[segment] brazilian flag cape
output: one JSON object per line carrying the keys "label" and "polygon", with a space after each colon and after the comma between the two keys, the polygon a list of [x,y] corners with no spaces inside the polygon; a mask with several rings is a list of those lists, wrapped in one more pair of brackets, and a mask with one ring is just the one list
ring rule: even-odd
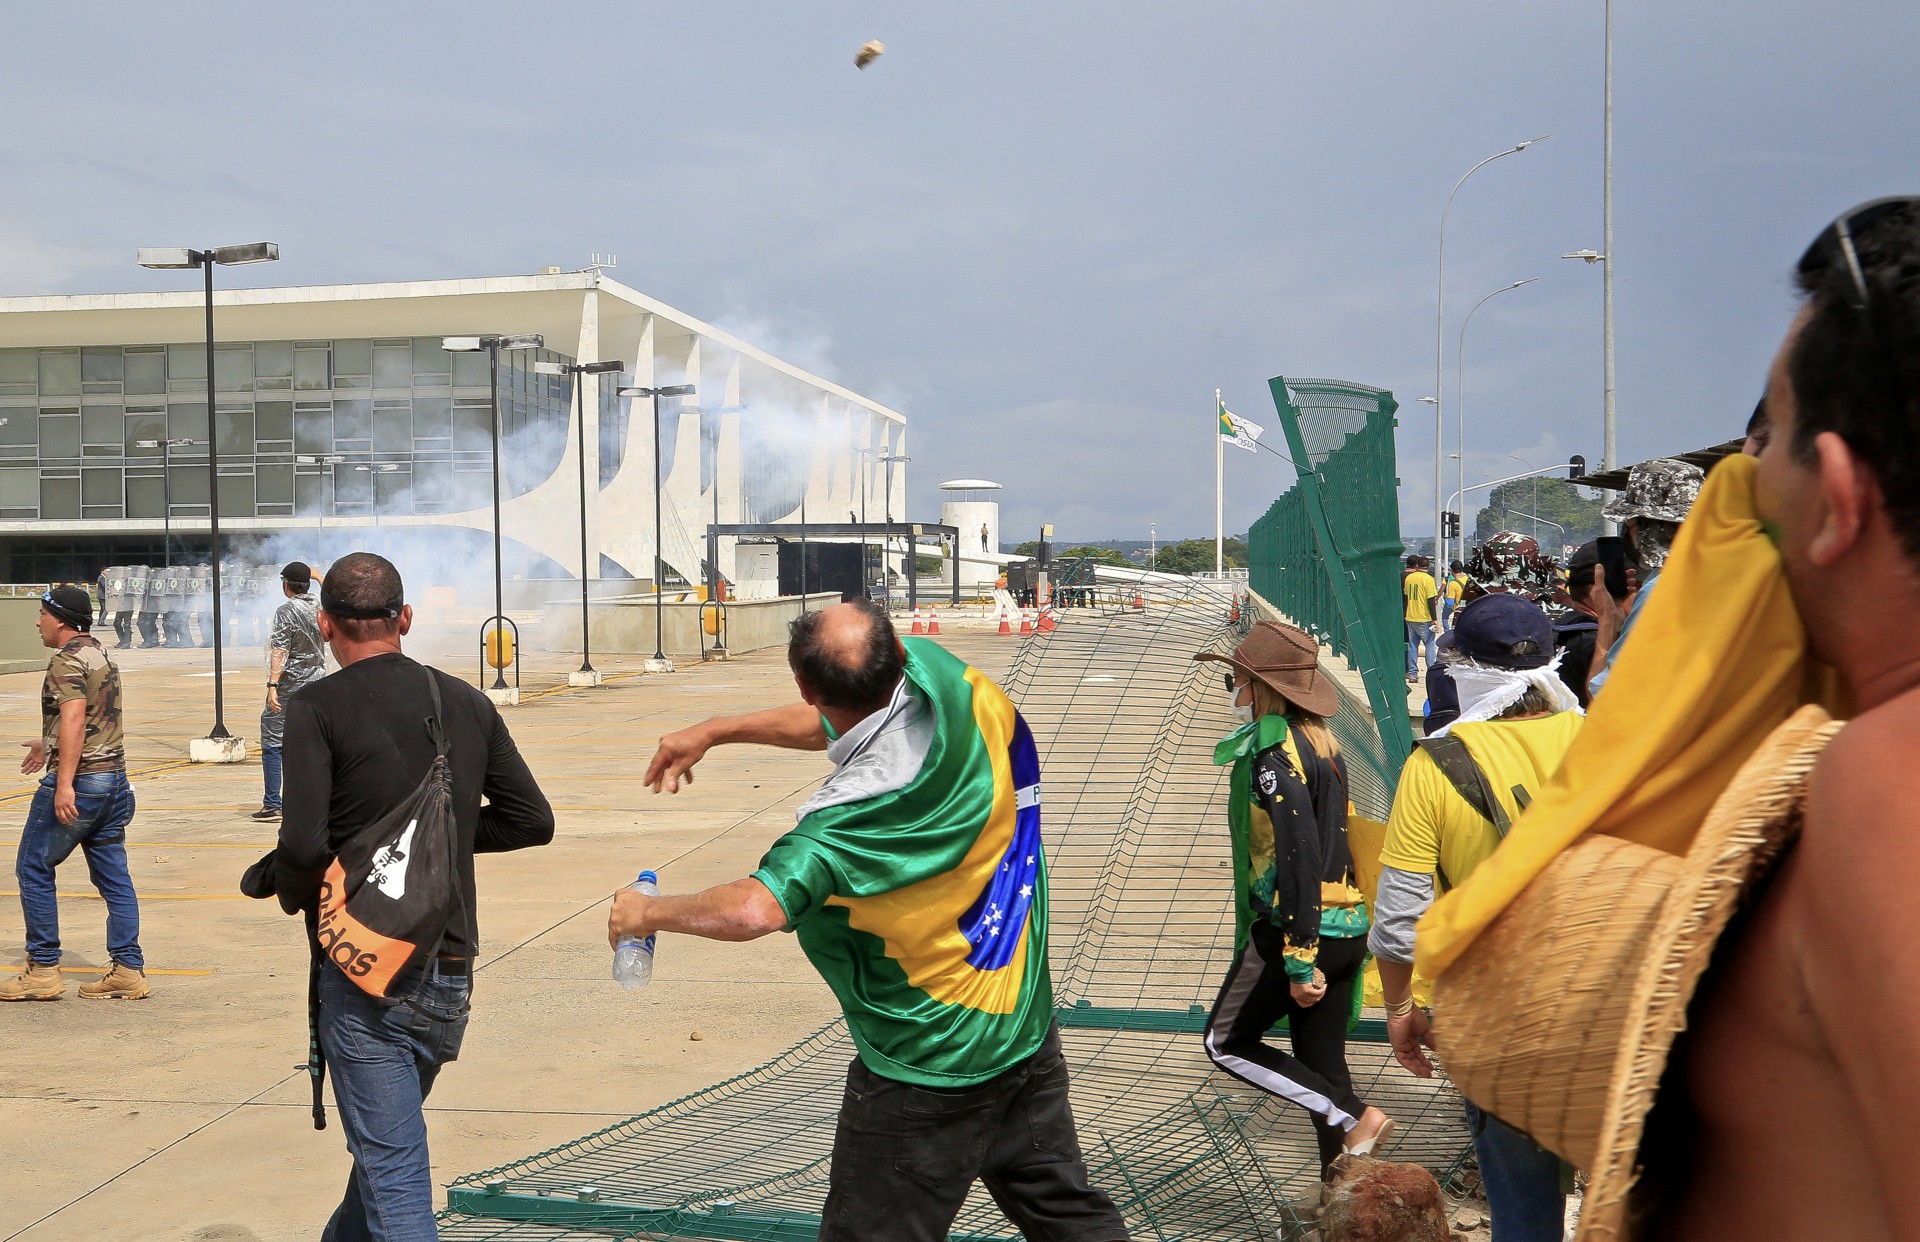
{"label": "brazilian flag cape", "polygon": [[1029,728],[997,685],[931,641],[906,639],[905,683],[891,719],[836,771],[836,779],[861,764],[860,788],[880,788],[867,798],[805,810],[795,829],[774,844],[755,873],[780,902],[809,959],[837,995],[864,1064],[882,1077],[925,1086],[958,1087],[984,1082],[1033,1055],[1051,1027],[1053,1003],[1047,960],[1047,885],[1040,835],[1038,756]]}

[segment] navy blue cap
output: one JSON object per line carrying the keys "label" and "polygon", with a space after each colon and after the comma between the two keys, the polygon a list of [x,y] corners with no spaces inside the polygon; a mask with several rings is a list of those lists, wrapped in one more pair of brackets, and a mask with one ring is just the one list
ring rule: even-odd
{"label": "navy blue cap", "polygon": [[1491,593],[1464,606],[1457,614],[1453,628],[1439,640],[1439,647],[1455,648],[1479,663],[1514,669],[1541,668],[1550,662],[1556,647],[1553,625],[1539,605],[1521,595],[1509,593]]}

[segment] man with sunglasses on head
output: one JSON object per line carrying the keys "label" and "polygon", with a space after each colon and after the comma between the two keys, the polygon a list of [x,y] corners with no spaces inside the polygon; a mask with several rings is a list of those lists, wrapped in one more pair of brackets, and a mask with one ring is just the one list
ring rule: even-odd
{"label": "man with sunglasses on head", "polygon": [[77,848],[83,851],[91,881],[107,907],[107,946],[112,964],[100,979],[81,985],[79,995],[89,999],[142,999],[150,993],[138,938],[139,910],[127,860],[126,831],[135,811],[135,797],[126,775],[118,670],[90,631],[94,615],[86,592],[74,586],[58,586],[42,595],[37,624],[42,643],[53,650],[42,689],[42,735],[26,744],[21,773],[46,772],[34,794],[17,851],[16,874],[26,930],[26,966],[17,977],[0,982],[0,1001],[56,1000],[64,995],[55,871]]}
{"label": "man with sunglasses on head", "polygon": [[1920,1239],[1920,1198],[1911,1189],[1912,1144],[1920,1094],[1912,1043],[1920,1018],[1920,837],[1914,830],[1912,770],[1920,748],[1920,662],[1912,620],[1920,611],[1920,197],[1865,203],[1829,226],[1801,260],[1797,280],[1805,299],[1772,363],[1764,405],[1769,437],[1757,457],[1754,506],[1777,546],[1811,655],[1834,669],[1855,714],[1817,758],[1803,812],[1802,834],[1743,922],[1728,933],[1694,1005],[1654,1116],[1674,1138],[1642,1153],[1648,1178],[1670,1184],[1644,1236],[1704,1242],[1748,1238]]}

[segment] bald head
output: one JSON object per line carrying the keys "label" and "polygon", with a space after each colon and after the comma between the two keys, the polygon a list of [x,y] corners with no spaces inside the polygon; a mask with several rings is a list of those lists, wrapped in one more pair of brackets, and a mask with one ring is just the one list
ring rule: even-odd
{"label": "bald head", "polygon": [[869,601],[853,601],[802,614],[790,624],[789,665],[813,701],[823,707],[867,714],[886,706],[903,672],[903,654],[887,613]]}

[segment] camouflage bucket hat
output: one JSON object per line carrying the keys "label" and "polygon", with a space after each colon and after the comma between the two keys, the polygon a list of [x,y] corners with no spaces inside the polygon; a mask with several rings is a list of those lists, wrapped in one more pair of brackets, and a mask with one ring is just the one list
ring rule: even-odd
{"label": "camouflage bucket hat", "polygon": [[1674,459],[1663,459],[1646,461],[1631,468],[1625,493],[1605,503],[1604,516],[1610,521],[1621,522],[1634,517],[1677,523],[1684,522],[1700,490],[1705,476],[1699,467]]}

